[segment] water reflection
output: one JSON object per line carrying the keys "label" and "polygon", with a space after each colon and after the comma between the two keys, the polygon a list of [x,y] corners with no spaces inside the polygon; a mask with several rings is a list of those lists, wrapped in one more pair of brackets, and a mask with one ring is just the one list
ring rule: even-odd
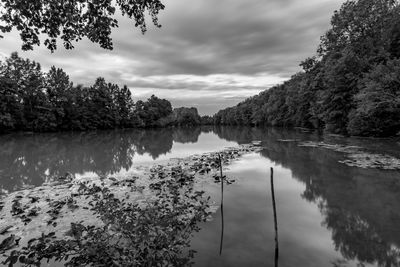
{"label": "water reflection", "polygon": [[324,217],[323,225],[331,231],[336,250],[340,251],[346,260],[357,260],[364,264],[375,264],[379,266],[400,266],[400,176],[398,171],[384,171],[373,169],[364,169],[351,167],[337,163],[344,158],[341,153],[324,149],[299,147],[296,142],[283,142],[277,140],[308,140],[341,143],[352,145],[360,145],[366,148],[375,150],[379,153],[390,153],[396,156],[400,149],[396,140],[376,140],[372,142],[359,139],[342,139],[337,137],[321,136],[299,132],[273,129],[239,128],[223,129],[215,129],[219,137],[244,143],[254,140],[262,140],[265,148],[260,154],[292,171],[292,176],[306,185],[305,189],[301,196],[308,201],[317,203],[321,213]]}
{"label": "water reflection", "polygon": [[[336,249],[340,251],[345,258],[350,260],[357,259],[362,262],[371,263],[378,262],[379,266],[398,266],[400,255],[398,250],[392,251],[392,244],[399,248],[400,242],[399,228],[400,218],[400,186],[398,174],[391,172],[383,172],[375,170],[365,170],[337,164],[338,155],[333,152],[309,149],[300,149],[287,145],[288,151],[283,151],[284,155],[272,157],[277,161],[287,166],[293,171],[293,176],[306,184],[306,189],[302,196],[309,201],[317,202],[325,219],[323,223],[328,229],[332,230],[332,236]],[[263,153],[271,157],[270,150]],[[280,149],[285,148],[280,145]]]}
{"label": "water reflection", "polygon": [[4,191],[14,191],[27,185],[39,185],[49,179],[63,175],[68,172],[74,174],[80,174],[91,172],[101,176],[113,174],[122,170],[131,168],[134,163],[134,157],[141,155],[150,155],[153,160],[170,152],[174,142],[182,143],[197,142],[201,132],[201,128],[187,129],[162,129],[114,131],[79,133],[38,134],[32,135],[9,135],[0,137],[0,188]]}
{"label": "water reflection", "polygon": [[[178,149],[185,149],[190,153],[215,150],[234,143],[247,143],[253,140],[261,140],[265,148],[260,155],[291,171],[291,177],[305,185],[300,197],[308,203],[315,203],[323,217],[322,225],[330,231],[334,246],[346,260],[360,261],[361,266],[369,264],[381,266],[400,266],[400,173],[395,171],[384,171],[376,169],[364,169],[346,166],[337,162],[344,159],[344,155],[335,151],[318,148],[299,147],[293,140],[312,141],[320,141],[361,146],[378,153],[386,153],[400,158],[400,142],[396,140],[377,140],[342,138],[334,136],[321,136],[315,133],[269,128],[265,129],[241,127],[210,127],[206,128],[114,131],[93,133],[36,134],[31,136],[24,135],[0,136],[0,188],[7,191],[13,191],[25,185],[39,185],[46,180],[67,173],[79,173],[92,172],[102,176],[112,174],[132,167],[140,156],[146,156],[154,160],[162,158],[166,155],[179,156]],[[224,254],[228,255],[232,230],[230,215],[236,220],[245,220],[243,213],[248,212],[248,217],[253,210],[238,210],[228,204],[238,197],[237,195],[229,199],[225,201],[226,215],[225,236]],[[280,219],[280,245],[285,246],[283,225],[288,222]],[[216,139],[212,143],[206,144],[200,137],[207,132]],[[248,195],[256,195],[254,188],[249,188]],[[289,216],[301,216],[301,209]],[[232,187],[237,194],[244,188]],[[285,260],[281,254],[280,263],[283,267]],[[195,144],[203,150],[194,151]],[[278,212],[285,207],[283,202]],[[281,252],[288,250],[287,245]],[[336,266],[343,264],[335,261]],[[265,245],[257,243],[255,247]],[[222,227],[218,224],[219,232]]]}

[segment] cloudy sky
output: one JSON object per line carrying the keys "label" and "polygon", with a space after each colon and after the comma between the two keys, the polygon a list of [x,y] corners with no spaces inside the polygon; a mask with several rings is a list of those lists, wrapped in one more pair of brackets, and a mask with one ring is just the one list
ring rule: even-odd
{"label": "cloudy sky", "polygon": [[34,51],[24,52],[20,51],[21,41],[16,33],[11,33],[0,40],[0,53],[7,56],[14,51],[18,51],[20,55],[40,62],[45,71],[52,65],[63,68],[75,84],[91,85],[98,76],[104,77],[109,81],[130,87],[136,100],[146,98],[152,94],[169,99],[175,107],[184,106],[193,106],[198,108],[201,114],[212,114],[222,108],[234,105],[243,100],[287,79],[293,74],[300,71],[299,62],[308,56],[313,55],[319,42],[319,38],[328,28],[331,15],[342,4],[343,0],[196,0],[188,1],[164,0],[166,7],[158,17],[163,28],[150,27],[144,36],[134,27],[133,22],[126,19],[120,20],[120,27],[113,31],[114,51],[104,50],[86,40],[82,41],[76,45],[74,50],[65,50],[61,45],[53,55],[43,47],[36,47]]}

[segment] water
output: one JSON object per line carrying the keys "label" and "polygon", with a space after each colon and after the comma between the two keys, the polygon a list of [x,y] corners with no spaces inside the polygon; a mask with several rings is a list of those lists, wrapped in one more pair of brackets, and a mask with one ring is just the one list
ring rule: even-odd
{"label": "water", "polygon": [[[0,188],[4,194],[31,185],[37,186],[48,180],[69,172],[79,176],[95,175],[100,176],[127,175],[138,166],[164,162],[171,158],[187,156],[193,154],[219,150],[226,147],[261,139],[264,148],[261,152],[246,155],[229,167],[228,176],[236,178],[236,183],[224,187],[223,222],[220,209],[214,215],[212,221],[202,224],[200,232],[194,235],[191,246],[198,251],[194,258],[195,266],[275,266],[274,226],[269,171],[270,167],[274,167],[274,177],[279,239],[279,257],[276,263],[280,266],[400,266],[400,171],[369,169],[348,166],[338,162],[346,158],[346,154],[324,148],[300,147],[299,141],[323,141],[330,144],[359,146],[369,152],[389,155],[400,159],[400,143],[397,139],[376,140],[321,136],[296,130],[241,128],[209,128],[109,131],[111,132],[47,134],[0,136]],[[206,185],[205,190],[218,202],[220,198],[220,185]]]}
{"label": "water", "polygon": [[106,131],[83,133],[65,133],[25,135],[27,134],[0,136],[0,188],[3,193],[11,192],[30,185],[38,186],[51,179],[71,173],[77,176],[93,176],[124,175],[128,174],[138,166],[166,162],[169,158],[184,157],[194,154],[223,149],[224,147],[237,145],[237,142],[222,140],[205,128],[202,133],[200,128],[186,129],[166,129]]}

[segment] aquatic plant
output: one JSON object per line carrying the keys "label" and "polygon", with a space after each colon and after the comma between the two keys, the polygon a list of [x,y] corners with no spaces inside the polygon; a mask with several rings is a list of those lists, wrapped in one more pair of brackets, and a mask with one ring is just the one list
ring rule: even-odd
{"label": "aquatic plant", "polygon": [[[204,191],[196,191],[189,185],[183,189],[182,175],[172,175],[164,180],[155,182],[158,186],[154,189],[155,197],[150,201],[144,204],[135,203],[126,199],[121,199],[117,197],[106,187],[81,183],[78,194],[91,198],[89,204],[93,212],[101,221],[102,225],[86,225],[84,221],[72,223],[67,235],[59,236],[52,232],[47,234],[43,233],[40,237],[29,240],[26,245],[20,249],[11,251],[4,263],[12,266],[19,261],[26,266],[39,266],[45,260],[52,260],[62,262],[66,266],[84,266],[88,265],[99,266],[190,266],[195,251],[190,250],[190,238],[193,232],[200,230],[197,223],[206,220],[209,215],[209,198],[204,198]],[[54,206],[55,210],[71,201],[65,201]],[[14,248],[9,241],[10,246],[5,247],[3,252]]]}
{"label": "aquatic plant", "polygon": [[210,207],[210,198],[206,198],[204,191],[196,191],[200,181],[207,180],[229,185],[235,181],[221,174],[222,164],[226,165],[246,153],[260,150],[252,145],[243,145],[237,148],[228,148],[223,151],[196,155],[183,159],[177,159],[165,165],[156,165],[135,176],[127,177],[104,177],[76,180],[70,175],[66,175],[35,189],[28,189],[13,193],[2,200],[3,209],[0,218],[10,227],[0,228],[0,232],[8,235],[6,244],[0,247],[0,262],[12,266],[19,261],[24,266],[39,266],[47,260],[52,262],[57,261],[67,266],[190,266],[195,252],[190,249],[190,240],[193,233],[199,230],[198,223],[209,218],[215,207]]}

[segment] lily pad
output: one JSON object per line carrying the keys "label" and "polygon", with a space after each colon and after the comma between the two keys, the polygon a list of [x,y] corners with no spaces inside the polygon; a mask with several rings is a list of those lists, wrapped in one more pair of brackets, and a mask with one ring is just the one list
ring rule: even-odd
{"label": "lily pad", "polygon": [[344,153],[346,154],[347,159],[338,162],[348,165],[347,166],[363,168],[371,168],[387,170],[400,170],[400,159],[389,155],[370,152],[363,148],[358,146],[348,146],[336,144],[329,144],[322,142],[308,142],[303,142],[299,144],[299,146],[320,148],[333,150],[334,151]]}

